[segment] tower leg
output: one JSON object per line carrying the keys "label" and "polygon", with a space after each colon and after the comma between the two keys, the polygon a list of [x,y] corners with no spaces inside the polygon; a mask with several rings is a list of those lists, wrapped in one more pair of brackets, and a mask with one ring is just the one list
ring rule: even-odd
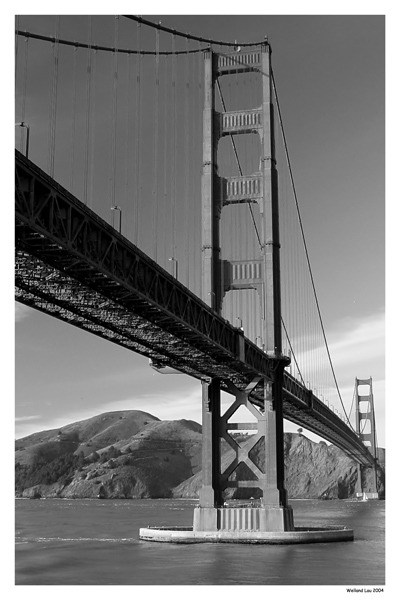
{"label": "tower leg", "polygon": [[362,479],[362,471],[361,466],[358,462],[357,464],[357,480],[355,490],[357,496],[361,496],[363,492]]}
{"label": "tower leg", "polygon": [[[193,530],[200,532],[221,530],[234,533],[239,531],[280,532],[294,530],[292,507],[287,506],[287,497],[284,485],[283,422],[278,397],[273,400],[273,385],[269,382],[264,383],[265,402],[263,411],[257,410],[249,401],[250,394],[261,378],[257,378],[244,391],[240,391],[229,381],[224,382],[235,400],[222,417],[220,413],[220,380],[214,380],[209,384],[203,382],[203,447],[202,451],[203,471],[203,483],[199,497],[199,506],[194,510]],[[236,485],[247,487],[259,487],[263,493],[259,506],[227,507],[223,505],[222,490],[230,486],[229,476],[241,462],[245,463],[257,478],[244,482],[236,481]],[[257,434],[241,445],[232,440],[228,432],[230,426],[228,420],[242,404],[257,418]],[[236,457],[221,474],[220,438],[222,435],[235,452]],[[262,437],[265,443],[264,472],[250,459],[250,451]],[[252,427],[248,422],[236,426],[244,429]],[[279,380],[274,382],[274,389],[279,390]]]}
{"label": "tower leg", "polygon": [[[284,484],[284,446],[282,400],[278,397],[280,388],[279,381],[279,373],[275,373],[274,387],[270,381],[265,383],[264,391],[265,397],[264,407],[265,423],[265,476],[262,501],[262,530],[269,531],[289,531],[294,530],[293,512],[287,503],[287,494]],[[275,397],[272,396],[274,388]]]}
{"label": "tower leg", "polygon": [[214,379],[210,383],[206,382],[202,382],[202,485],[199,496],[199,507],[195,507],[193,526],[194,531],[216,531],[218,528],[218,508],[221,504],[222,498],[220,487],[220,440],[219,431],[220,409],[220,383],[218,379]]}

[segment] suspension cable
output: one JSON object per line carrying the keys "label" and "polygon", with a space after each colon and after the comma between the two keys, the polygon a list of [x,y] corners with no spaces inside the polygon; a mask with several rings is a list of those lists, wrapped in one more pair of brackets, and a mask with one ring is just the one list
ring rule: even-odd
{"label": "suspension cable", "polygon": [[89,50],[87,54],[86,83],[86,100],[85,123],[84,152],[84,163],[83,186],[83,196],[84,202],[87,206],[88,200],[88,184],[89,162],[90,138],[90,126],[91,104],[91,82],[92,60],[92,56],[90,50],[90,45],[92,34],[92,23],[90,15],[88,18],[88,28]]}
{"label": "suspension cable", "polygon": [[[107,52],[128,54],[151,55],[156,55],[157,51],[147,51],[139,49],[118,48],[93,44],[90,45],[86,43],[62,39],[54,36],[46,36],[26,31],[16,30],[16,35],[48,42],[55,43],[62,45],[72,46],[78,48],[89,49]],[[208,48],[208,46],[196,49],[188,50],[181,50],[173,52],[171,51],[159,51],[158,55],[187,54],[196,54],[201,53]],[[137,26],[141,26],[139,22]]]}
{"label": "suspension cable", "polygon": [[153,259],[157,262],[158,225],[158,153],[159,119],[159,57],[158,53],[159,49],[159,30],[156,30],[156,51],[157,53],[155,59],[155,91],[154,114],[154,145],[153,149],[154,155],[154,171],[153,194],[153,225],[154,229],[153,250]]}
{"label": "suspension cable", "polygon": [[197,36],[175,30],[161,25],[161,22],[157,23],[152,22],[144,19],[142,17],[130,15],[121,15],[128,19],[136,21],[145,25],[159,29],[165,32],[170,33],[177,36],[209,44],[210,45],[216,45],[232,47],[248,47],[260,45],[266,43],[266,38],[261,42],[244,43],[232,42],[228,42],[218,41]]}
{"label": "suspension cable", "polygon": [[351,415],[352,411],[355,398],[356,388],[356,387],[355,385],[353,392],[353,396],[351,405],[349,414],[349,418],[351,418]]}
{"label": "suspension cable", "polygon": [[[24,44],[23,71],[22,93],[21,108],[21,122],[24,123],[26,116],[26,98],[27,94],[28,64],[28,58],[29,54],[28,49],[28,43],[29,41],[27,37]],[[22,126],[21,128],[21,147],[23,139]]]}
{"label": "suspension cable", "polygon": [[[171,201],[172,205],[171,209],[172,213],[171,217],[172,225],[172,258],[176,260],[176,240],[177,212],[176,208],[177,200],[176,195],[177,167],[177,97],[176,93],[177,69],[175,51],[175,35],[172,38],[172,48],[173,52],[172,61],[171,103],[172,111],[172,125],[171,148],[172,159],[171,176]],[[177,267],[177,263],[175,262],[175,268]]]}
{"label": "suspension cable", "polygon": [[[141,56],[138,51],[138,57],[136,63],[136,93],[135,116],[135,124],[137,129],[135,148],[135,160],[136,194],[134,208],[134,233],[133,240],[134,244],[138,245],[139,231],[138,220],[139,222],[139,210],[141,186],[141,179],[140,175],[141,171],[141,155],[140,151],[142,139],[142,125],[141,102]],[[137,25],[137,49],[139,50],[141,39],[141,26],[139,22]]]}
{"label": "suspension cable", "polygon": [[331,369],[339,399],[350,428],[354,430],[351,424],[344,405],[340,392],[328,345],[317,295],[308,252],[298,201],[288,149],[282,118],[273,70],[271,69],[271,73],[272,81],[277,107],[282,136],[289,172],[293,192],[297,214],[307,263],[318,314],[324,341]]}
{"label": "suspension cable", "polygon": [[[55,124],[52,128],[57,107],[57,79],[54,75],[58,68],[58,45],[63,44],[79,48],[86,48],[90,50],[99,50],[113,52],[115,60],[114,85],[117,86],[117,59],[118,53],[135,54],[139,55],[139,62],[137,78],[139,85],[141,81],[140,66],[140,59],[141,55],[151,54],[156,56],[163,55],[174,55],[204,52],[205,47],[192,50],[176,51],[174,42],[173,51],[161,51],[158,47],[155,52],[139,50],[139,41],[137,50],[117,48],[117,39],[114,48],[82,43],[59,39],[59,29],[54,37],[48,37],[21,31],[17,29],[15,34],[24,36],[26,41],[31,38],[52,42],[55,46],[52,96],[50,131],[51,144],[49,149],[51,165],[50,174],[53,175],[54,165],[54,154],[51,150],[55,144]],[[327,341],[310,262],[294,181],[278,97],[274,75],[271,68],[271,75],[283,140],[300,228],[310,277],[325,346],[339,399],[350,428],[354,430],[351,424],[342,400]],[[141,24],[155,28],[159,31],[164,31],[189,40],[195,40],[202,43],[233,47],[239,46],[250,47],[268,43],[265,38],[262,42],[242,43],[221,42],[195,36],[167,28],[138,17],[127,15],[122,17],[136,21],[139,29]],[[112,204],[115,205],[115,172],[116,150],[116,137],[113,142],[113,155],[112,159],[113,179]],[[232,135],[230,137],[240,176],[243,176],[234,139]],[[260,247],[261,242],[254,216],[251,203],[247,202]],[[176,194],[176,165],[173,171],[173,201]],[[116,136],[116,117],[117,107],[115,90],[114,121],[114,135]],[[224,112],[225,106],[218,80],[217,85]],[[136,109],[140,111],[140,91]],[[137,150],[136,160],[140,161],[139,151]],[[176,112],[174,118],[174,130],[176,126]],[[174,159],[176,162],[176,149],[174,149]],[[176,82],[173,75],[173,85],[175,88]],[[289,345],[292,351],[291,343],[287,335]],[[138,127],[141,132],[140,118]],[[177,67],[173,65],[173,72]],[[286,332],[285,326],[282,320],[282,324]],[[136,228],[138,219],[135,219]],[[176,131],[172,132],[176,137]]]}
{"label": "suspension cable", "polygon": [[[54,177],[55,140],[56,134],[56,124],[57,102],[58,71],[59,61],[59,44],[55,41],[53,45],[53,69],[50,94],[49,117],[48,166],[48,172],[51,177]],[[55,24],[56,34],[55,38],[59,38],[60,20],[60,16],[57,15]]]}
{"label": "suspension cable", "polygon": [[[18,56],[18,50],[19,40],[18,35],[16,32],[15,39],[15,63],[14,78],[15,84],[16,86],[17,76]],[[19,24],[19,15],[16,15],[16,31],[18,30]]]}
{"label": "suspension cable", "polygon": [[[118,90],[118,53],[114,52],[113,80],[113,117],[112,121],[113,125],[112,130],[112,145],[111,168],[111,207],[116,207],[116,171],[117,163],[116,165],[117,142],[117,108],[118,104],[117,100]],[[118,44],[118,40],[119,28],[118,17],[115,17],[115,26],[114,30],[115,42],[116,47]],[[112,212],[112,224],[114,227],[114,219],[115,209]],[[120,214],[120,220],[121,218],[121,212]]]}
{"label": "suspension cable", "polygon": [[[130,120],[131,98],[130,94],[131,90],[131,59],[130,55],[127,55],[127,75],[126,98],[126,120],[125,143],[125,162],[124,166],[125,170],[125,200],[126,222],[128,225],[129,221],[129,210],[130,206],[129,199],[129,184],[130,174],[129,167],[130,145],[130,137],[131,133],[130,128]],[[126,231],[128,231],[128,227],[126,227]]]}
{"label": "suspension cable", "polygon": [[[262,41],[252,42],[229,42],[219,41],[192,35],[188,33],[181,32],[161,25],[161,23],[155,23],[144,19],[138,16],[128,15],[122,15],[123,17],[141,24],[184,38],[188,40],[192,40],[204,43],[208,46],[216,45],[236,48],[253,47],[268,44],[268,41],[265,37]],[[30,32],[22,31],[17,29],[15,34],[46,41],[57,42],[64,45],[71,45],[84,48],[88,48],[87,44],[70,40],[58,39],[54,37],[37,34]],[[130,49],[120,49],[96,45],[92,45],[92,48],[103,51],[129,53],[135,53],[138,52]],[[203,48],[186,51],[177,51],[176,54],[193,53],[201,52],[205,49]],[[140,54],[156,54],[156,51],[142,51],[141,49]],[[172,51],[163,51],[158,54],[172,54]]]}
{"label": "suspension cable", "polygon": [[93,124],[90,128],[90,148],[89,152],[90,160],[88,164],[89,172],[88,171],[89,179],[88,205],[91,209],[93,205],[94,185],[94,146],[95,130],[96,100],[96,72],[97,52],[95,49],[93,56],[93,61],[91,67],[91,107],[90,109],[93,116],[92,120]]}
{"label": "suspension cable", "polygon": [[[189,241],[190,237],[189,228],[189,208],[188,204],[189,192],[189,125],[189,102],[190,94],[189,61],[187,56],[185,62],[185,91],[184,114],[184,154],[185,158],[184,177],[184,196],[185,200],[184,207],[184,225],[186,234],[184,247],[187,258],[186,263],[186,274],[185,284],[189,289],[189,275],[190,271],[189,264]],[[188,47],[188,40],[186,40],[186,47]]]}
{"label": "suspension cable", "polygon": [[71,141],[70,156],[70,182],[69,184],[71,193],[74,193],[74,179],[75,157],[75,146],[74,141],[76,125],[76,110],[77,104],[76,100],[77,94],[77,48],[74,49],[73,68],[73,80],[72,109]]}
{"label": "suspension cable", "polygon": [[[164,133],[163,156],[164,169],[163,174],[163,198],[165,216],[167,213],[167,164],[168,144],[167,127],[168,119],[167,102],[165,99],[164,104],[164,128],[163,133]],[[166,232],[164,232],[164,261],[166,261],[168,255],[167,253],[168,249],[167,238]],[[167,68],[163,68],[164,76],[165,89],[167,90],[168,83]],[[167,263],[165,263],[163,268],[167,268]]]}

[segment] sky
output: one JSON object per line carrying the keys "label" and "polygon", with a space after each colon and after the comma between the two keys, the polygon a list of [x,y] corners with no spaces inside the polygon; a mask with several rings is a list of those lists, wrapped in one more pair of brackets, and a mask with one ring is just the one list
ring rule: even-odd
{"label": "sky", "polygon": [[[142,16],[178,30],[217,39],[244,42],[262,39],[267,35],[272,47],[273,65],[301,212],[329,346],[344,403],[348,412],[352,401],[355,378],[372,378],[379,446],[385,446],[385,59],[384,18],[358,15],[346,16],[280,15],[222,15],[212,18],[206,15],[166,16],[162,11],[146,16],[142,10]],[[19,438],[41,430],[52,429],[108,411],[139,409],[163,419],[192,419],[201,423],[201,387],[199,382],[182,375],[161,375],[150,368],[147,359],[20,304],[15,305],[15,437]],[[296,431],[299,426],[285,422],[285,431]]]}

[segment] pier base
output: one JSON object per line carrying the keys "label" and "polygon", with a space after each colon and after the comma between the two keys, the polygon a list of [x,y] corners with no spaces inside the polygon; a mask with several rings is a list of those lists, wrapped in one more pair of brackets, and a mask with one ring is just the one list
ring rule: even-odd
{"label": "pier base", "polygon": [[194,543],[230,543],[253,544],[291,544],[320,543],[353,541],[354,535],[352,530],[344,528],[295,528],[294,531],[277,531],[273,532],[263,531],[194,531],[192,527],[149,527],[140,529],[139,538],[144,541],[187,544]]}
{"label": "pier base", "polygon": [[293,513],[291,507],[282,508],[278,507],[249,507],[219,508],[210,508],[196,507],[194,510],[193,531],[199,532],[220,531],[234,532],[236,531],[281,532],[294,530]]}
{"label": "pier base", "polygon": [[140,529],[139,538],[144,541],[171,543],[230,543],[253,544],[291,544],[353,541],[354,535],[353,530],[342,527],[295,527],[293,521],[293,515],[291,507],[282,508],[264,507],[243,507],[236,507],[210,508],[198,507],[194,509],[193,527],[148,527]]}

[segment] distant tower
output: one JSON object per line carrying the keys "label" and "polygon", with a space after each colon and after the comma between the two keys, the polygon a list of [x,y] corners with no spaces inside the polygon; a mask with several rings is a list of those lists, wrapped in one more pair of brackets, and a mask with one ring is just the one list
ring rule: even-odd
{"label": "distant tower", "polygon": [[[356,431],[361,441],[368,446],[373,457],[377,459],[375,415],[372,386],[372,378],[366,379],[359,379],[355,378],[355,385],[356,411]],[[363,490],[362,479],[363,469],[358,462],[357,467],[358,477],[356,487],[356,495],[362,495],[365,490]],[[372,489],[367,493],[371,497],[378,497],[377,484],[377,471],[376,462],[373,468],[373,476]],[[369,394],[359,395],[359,386],[369,386]],[[360,408],[360,403],[366,404]]]}

